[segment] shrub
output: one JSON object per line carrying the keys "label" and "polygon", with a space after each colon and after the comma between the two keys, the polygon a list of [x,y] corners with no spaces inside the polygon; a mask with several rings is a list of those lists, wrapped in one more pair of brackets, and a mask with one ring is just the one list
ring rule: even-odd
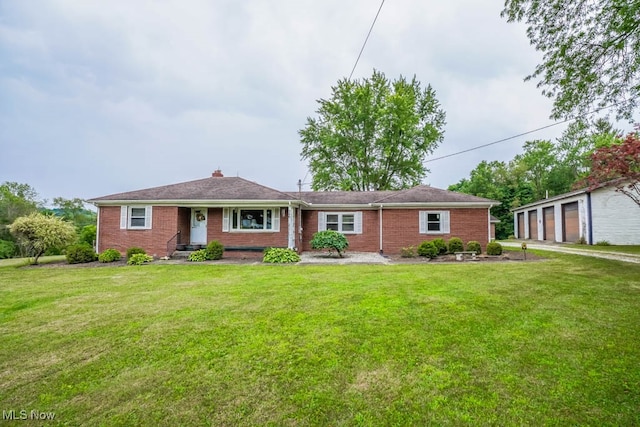
{"label": "shrub", "polygon": [[509,240],[515,240],[516,238],[514,234],[510,234],[508,237]]}
{"label": "shrub", "polygon": [[133,255],[138,254],[145,254],[146,256],[146,251],[143,249],[139,247],[131,247],[127,249],[126,254],[127,262]]}
{"label": "shrub", "polygon": [[145,263],[153,261],[153,257],[149,256],[144,253],[133,253],[126,263],[129,265],[141,265]]}
{"label": "shrub", "polygon": [[435,244],[431,241],[423,241],[418,247],[417,251],[420,256],[422,256],[430,258],[435,258],[438,254],[439,253],[438,249]]}
{"label": "shrub", "polygon": [[284,248],[267,248],[264,253],[263,262],[268,263],[292,263],[299,262],[301,259],[299,255],[292,249]]}
{"label": "shrub", "polygon": [[576,244],[582,245],[586,245],[587,243],[586,237],[582,236],[576,241]]}
{"label": "shrub", "polygon": [[224,247],[219,241],[215,240],[209,243],[205,249],[207,258],[209,260],[218,260],[223,257]]}
{"label": "shrub", "polygon": [[202,249],[194,251],[188,256],[188,261],[197,262],[202,262],[206,260],[207,260],[207,250],[205,249]]}
{"label": "shrub", "polygon": [[342,252],[350,245],[344,235],[334,230],[327,230],[315,233],[311,241],[311,245],[312,249],[328,249],[331,254],[332,249],[336,251],[341,258],[342,256]]}
{"label": "shrub", "polygon": [[401,257],[404,258],[413,258],[417,257],[417,248],[414,246],[407,246],[409,247],[405,247],[401,248]]}
{"label": "shrub", "polygon": [[104,263],[108,263],[118,261],[121,259],[121,255],[119,251],[115,249],[109,248],[111,249],[107,249],[100,254],[99,254],[98,258],[99,262]]}
{"label": "shrub", "polygon": [[460,252],[464,251],[464,247],[463,243],[461,239],[456,237],[453,237],[449,240],[448,245],[448,252],[451,253]]}
{"label": "shrub", "polygon": [[63,254],[63,250],[61,248],[57,247],[49,247],[43,254],[43,256],[50,256],[61,255]]}
{"label": "shrub", "polygon": [[501,255],[502,253],[502,247],[499,243],[495,242],[491,242],[487,244],[487,246],[486,251],[488,255]]}
{"label": "shrub", "polygon": [[7,240],[0,240],[0,259],[10,258],[16,255],[17,249],[17,247],[14,242]]}
{"label": "shrub", "polygon": [[79,243],[86,243],[93,246],[96,240],[97,229],[97,225],[88,225],[84,226],[80,232],[78,240]]}
{"label": "shrub", "polygon": [[433,240],[432,241],[438,250],[438,254],[445,254],[447,251],[447,246],[443,238],[437,238]]}
{"label": "shrub", "polygon": [[56,247],[65,247],[73,243],[77,239],[75,227],[71,224],[64,221],[60,218],[37,213],[30,214],[32,215],[17,218],[9,227],[9,230],[23,250],[26,255],[34,258],[32,263],[37,264],[39,257],[45,253],[49,248]]}
{"label": "shrub", "polygon": [[604,241],[599,241],[595,243],[595,245],[600,246],[611,246],[610,242],[606,240],[602,240]]}
{"label": "shrub", "polygon": [[67,247],[66,254],[66,259],[69,264],[86,263],[95,261],[98,258],[94,250],[90,245],[86,244],[78,244]]}
{"label": "shrub", "polygon": [[476,252],[477,255],[481,254],[481,246],[479,242],[477,241],[469,241],[467,244],[467,251],[472,251]]}

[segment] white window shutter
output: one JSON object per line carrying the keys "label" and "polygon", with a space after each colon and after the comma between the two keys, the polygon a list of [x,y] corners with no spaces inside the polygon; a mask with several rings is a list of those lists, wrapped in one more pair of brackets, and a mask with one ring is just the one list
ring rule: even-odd
{"label": "white window shutter", "polygon": [[420,211],[419,214],[419,233],[422,234],[426,234],[427,232],[427,212],[425,211]]}
{"label": "white window shutter", "polygon": [[146,206],[145,209],[145,229],[152,229],[152,206]]}
{"label": "white window shutter", "polygon": [[450,215],[449,211],[443,211],[439,214],[441,214],[441,223],[442,233],[447,234],[451,233],[450,232]]}
{"label": "white window shutter", "polygon": [[128,206],[121,206],[120,221],[120,229],[127,229],[128,221]]}
{"label": "white window shutter", "polygon": [[318,231],[325,231],[326,229],[326,213],[324,212],[318,212]]}
{"label": "white window shutter", "polygon": [[273,221],[272,225],[273,231],[278,232],[280,231],[280,219],[281,209],[279,208],[274,208],[273,210],[272,221]]}
{"label": "white window shutter", "polygon": [[229,208],[224,207],[226,208],[223,208],[222,229],[223,232],[229,232],[229,225],[230,221],[229,214]]}
{"label": "white window shutter", "polygon": [[357,234],[362,234],[362,212],[355,212],[354,215],[354,232]]}

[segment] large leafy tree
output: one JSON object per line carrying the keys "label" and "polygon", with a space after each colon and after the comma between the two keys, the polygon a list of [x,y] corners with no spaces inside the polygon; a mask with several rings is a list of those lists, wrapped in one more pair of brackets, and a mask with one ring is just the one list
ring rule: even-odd
{"label": "large leafy tree", "polygon": [[614,182],[616,190],[629,197],[640,207],[640,137],[638,133],[629,133],[625,139],[616,144],[606,147],[600,148],[593,153],[592,158],[592,168],[587,180],[592,188],[596,187],[602,183],[609,182]]}
{"label": "large leafy tree", "polygon": [[5,182],[0,185],[0,240],[14,240],[8,231],[8,226],[17,218],[37,211],[43,205],[38,199],[38,195],[34,188],[27,184],[14,182]]}
{"label": "large leafy tree", "polygon": [[33,263],[37,265],[39,257],[45,253],[48,249],[65,247],[73,243],[77,239],[75,227],[61,218],[50,215],[46,215],[39,213],[33,213],[27,216],[17,218],[9,227],[10,232],[14,235],[18,243],[27,255],[34,258]]}
{"label": "large leafy tree", "polygon": [[640,98],[640,0],[506,0],[502,14],[509,22],[524,21],[528,27],[527,35],[532,45],[544,54],[542,61],[526,79],[538,79],[538,87],[543,87],[543,94],[554,99],[553,118],[560,118],[581,115],[596,109],[615,104],[618,118],[631,119]]}
{"label": "large leafy tree", "polygon": [[428,171],[424,165],[425,157],[434,151],[443,138],[443,128],[445,124],[445,113],[441,108],[430,85],[423,89],[415,76],[411,80],[401,77],[393,81],[388,80],[383,73],[374,70],[372,77],[359,80],[341,79],[333,89],[331,99],[319,99],[318,118],[308,118],[305,128],[299,131],[303,145],[301,157],[309,162],[309,167],[313,176],[312,185],[313,190],[356,190],[360,191],[402,189],[419,184]]}

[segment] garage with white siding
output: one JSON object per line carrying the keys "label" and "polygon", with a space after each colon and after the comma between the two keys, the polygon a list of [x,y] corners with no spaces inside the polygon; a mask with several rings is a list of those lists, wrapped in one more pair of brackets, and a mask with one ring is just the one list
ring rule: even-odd
{"label": "garage with white siding", "polygon": [[605,241],[617,245],[631,245],[640,244],[640,207],[629,197],[615,190],[614,186],[605,186],[592,190],[585,189],[563,194],[513,209],[514,217],[514,234],[519,239],[527,239],[545,241],[574,243],[583,240],[589,244]]}

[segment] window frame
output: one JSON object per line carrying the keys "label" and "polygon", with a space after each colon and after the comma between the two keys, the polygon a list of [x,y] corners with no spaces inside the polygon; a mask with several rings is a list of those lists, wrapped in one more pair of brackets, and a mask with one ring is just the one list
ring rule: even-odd
{"label": "window frame", "polygon": [[[450,234],[450,211],[446,210],[432,210],[428,211],[419,211],[419,234],[437,235],[441,235]],[[440,217],[437,223],[439,224],[439,230],[429,230],[429,224],[435,223],[435,221],[429,221],[429,215],[439,215]]]}
{"label": "window frame", "polygon": [[[280,232],[280,223],[281,207],[262,207],[240,206],[231,207],[223,208],[223,219],[222,232],[245,233],[269,233]],[[242,211],[262,211],[263,219],[263,228],[242,228]],[[266,228],[268,224],[267,218],[271,217],[271,228]]]}
{"label": "window frame", "polygon": [[[318,231],[334,230],[342,234],[362,234],[362,211],[345,211],[341,212],[331,211],[326,211],[324,212],[318,212]],[[337,221],[328,222],[328,216],[337,216]],[[349,216],[353,217],[353,221],[349,222],[350,221],[344,222],[344,216]],[[348,231],[344,229],[345,224],[352,225],[353,229]],[[337,224],[337,230],[328,227],[328,224]]]}
{"label": "window frame", "polygon": [[[152,205],[127,205],[125,206],[121,206],[120,229],[135,230],[145,230],[152,229]],[[144,221],[143,225],[133,225],[133,220],[143,219]],[[138,213],[134,216],[134,209],[144,209],[144,216]]]}

